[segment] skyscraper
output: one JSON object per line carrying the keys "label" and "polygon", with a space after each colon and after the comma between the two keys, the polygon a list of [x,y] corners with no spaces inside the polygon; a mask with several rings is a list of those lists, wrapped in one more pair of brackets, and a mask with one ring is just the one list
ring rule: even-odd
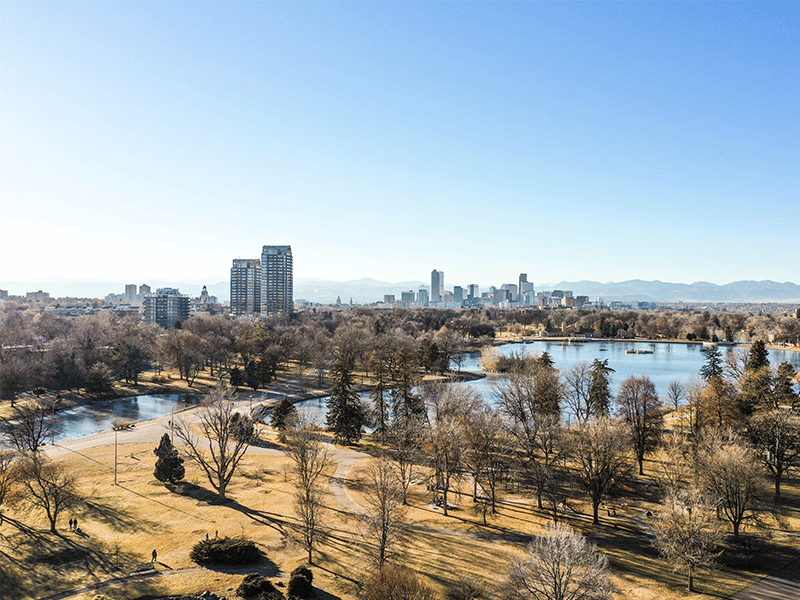
{"label": "skyscraper", "polygon": [[263,246],[261,258],[261,312],[263,316],[267,316],[279,313],[290,314],[293,310],[293,262],[291,246]]}
{"label": "skyscraper", "polygon": [[535,305],[534,285],[533,282],[529,282],[525,273],[521,273],[519,276],[519,287],[518,291],[519,295],[518,302],[524,305]]}
{"label": "skyscraper", "polygon": [[261,309],[261,261],[257,259],[234,259],[231,270],[230,289],[230,301],[232,314],[237,315],[260,313]]}
{"label": "skyscraper", "polygon": [[430,302],[442,302],[444,283],[443,279],[444,275],[442,271],[433,270],[431,274],[431,289]]}

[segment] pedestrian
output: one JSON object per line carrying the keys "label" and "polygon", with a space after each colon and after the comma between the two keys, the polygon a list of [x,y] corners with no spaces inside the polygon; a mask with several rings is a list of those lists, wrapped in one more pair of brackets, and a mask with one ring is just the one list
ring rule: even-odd
{"label": "pedestrian", "polygon": [[77,519],[75,518],[73,518],[73,531],[78,531]]}
{"label": "pedestrian", "polygon": [[152,554],[152,563],[155,563],[157,560],[157,553],[156,549],[153,549]]}
{"label": "pedestrian", "polygon": [[73,521],[71,517],[68,522],[69,525],[69,529],[72,530],[73,528]]}
{"label": "pedestrian", "polygon": [[210,533],[206,532],[206,537],[205,535],[206,540],[209,540],[209,534]]}
{"label": "pedestrian", "polygon": [[[218,538],[218,531],[219,530],[215,531],[215,538]],[[1,520],[1,516],[0,518]],[[0,523],[1,525],[1,521]]]}

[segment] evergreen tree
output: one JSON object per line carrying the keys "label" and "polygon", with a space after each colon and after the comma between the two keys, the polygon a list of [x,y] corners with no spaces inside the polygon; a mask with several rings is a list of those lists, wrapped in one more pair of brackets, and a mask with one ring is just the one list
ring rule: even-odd
{"label": "evergreen tree", "polygon": [[706,362],[701,368],[700,373],[703,378],[707,381],[713,378],[721,378],[723,373],[722,364],[722,358],[718,347],[715,345],[713,346],[708,346],[701,349],[706,358]]}
{"label": "evergreen tree", "polygon": [[354,382],[352,372],[352,363],[345,358],[341,357],[335,363],[331,372],[333,383],[330,395],[327,402],[328,412],[326,421],[328,426],[334,434],[335,442],[350,444],[361,440],[361,428],[368,423],[366,411],[357,393],[353,390]]}
{"label": "evergreen tree", "polygon": [[230,372],[230,386],[237,388],[245,383],[241,371],[238,367],[233,367]]}
{"label": "evergreen tree", "polygon": [[154,453],[158,458],[155,465],[154,475],[159,481],[164,482],[175,483],[183,478],[185,474],[184,462],[171,442],[169,434],[165,433],[162,437],[158,447],[154,449]]}
{"label": "evergreen tree", "polygon": [[297,415],[297,410],[293,403],[285,396],[273,409],[271,415],[271,426],[281,431],[285,431],[291,424]]}
{"label": "evergreen tree", "polygon": [[534,364],[541,367],[548,369],[554,369],[554,362],[549,352],[545,351],[540,356],[535,359]]}
{"label": "evergreen tree", "polygon": [[591,377],[591,381],[589,391],[589,405],[591,414],[595,416],[607,416],[610,411],[611,392],[610,391],[610,374],[616,371],[608,366],[608,359],[603,360],[595,359],[590,367]]}
{"label": "evergreen tree", "polygon": [[763,340],[757,340],[752,343],[748,360],[746,367],[747,371],[755,371],[764,367],[769,367],[768,353]]}
{"label": "evergreen tree", "polygon": [[773,394],[776,404],[780,405],[784,404],[792,406],[798,401],[798,395],[794,387],[793,379],[796,373],[794,368],[789,362],[783,362],[778,366],[774,380]]}

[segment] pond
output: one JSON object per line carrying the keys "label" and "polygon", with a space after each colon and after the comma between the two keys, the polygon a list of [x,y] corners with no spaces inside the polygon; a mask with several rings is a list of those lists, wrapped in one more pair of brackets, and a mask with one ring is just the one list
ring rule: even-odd
{"label": "pond", "polygon": [[55,424],[59,433],[53,438],[56,443],[111,430],[113,420],[120,418],[130,423],[137,423],[169,415],[193,406],[189,395],[179,394],[168,394],[164,395],[143,395],[98,402],[55,413]]}

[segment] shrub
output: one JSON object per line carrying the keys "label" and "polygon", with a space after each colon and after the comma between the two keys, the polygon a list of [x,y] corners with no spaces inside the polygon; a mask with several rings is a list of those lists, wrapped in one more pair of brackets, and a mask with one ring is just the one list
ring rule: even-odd
{"label": "shrub", "polygon": [[361,594],[361,600],[384,600],[388,598],[405,598],[417,600],[433,600],[437,597],[433,589],[424,584],[416,573],[408,569],[387,565],[380,571],[376,570],[368,580]]}
{"label": "shrub", "polygon": [[309,583],[313,583],[313,573],[309,567],[305,565],[300,565],[292,571],[290,575],[290,579],[300,575],[308,579]]}
{"label": "shrub", "polygon": [[313,572],[306,566],[298,566],[291,574],[288,586],[288,594],[290,598],[297,598],[303,600],[310,600],[316,596],[312,583],[313,579]]}
{"label": "shrub", "polygon": [[446,600],[485,600],[488,596],[482,583],[469,577],[462,575],[459,579],[448,588],[445,596]]}
{"label": "shrub", "polygon": [[235,538],[224,537],[202,540],[195,544],[190,553],[190,559],[198,563],[214,563],[230,565],[243,565],[252,564],[259,561],[262,554],[254,542],[242,537]]}
{"label": "shrub", "polygon": [[236,594],[244,598],[257,597],[266,600],[279,600],[283,598],[283,594],[279,591],[271,581],[257,573],[252,573],[245,576],[242,582],[236,590]]}

